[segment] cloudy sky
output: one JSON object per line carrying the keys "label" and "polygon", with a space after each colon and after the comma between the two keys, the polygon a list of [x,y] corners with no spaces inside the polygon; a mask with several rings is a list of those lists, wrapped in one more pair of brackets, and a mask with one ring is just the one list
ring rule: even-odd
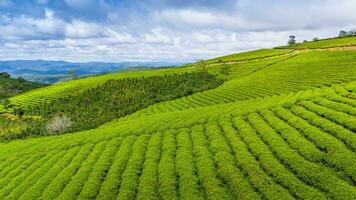
{"label": "cloudy sky", "polygon": [[356,0],[204,0],[35,0],[0,0],[0,60],[25,59],[39,59],[81,61],[120,61],[124,60],[161,61],[190,61],[259,48],[265,48],[285,44],[290,33],[296,35],[298,40],[336,36],[341,29],[356,29]]}

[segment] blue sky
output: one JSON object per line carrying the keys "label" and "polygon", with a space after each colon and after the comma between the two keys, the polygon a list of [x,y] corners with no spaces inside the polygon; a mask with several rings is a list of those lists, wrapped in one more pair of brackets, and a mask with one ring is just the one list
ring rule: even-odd
{"label": "blue sky", "polygon": [[336,36],[341,29],[356,29],[356,0],[224,0],[220,1],[212,0],[81,0],[0,0],[0,60],[25,59],[39,59],[81,61],[120,61],[124,60],[147,61],[183,60],[190,61],[259,48],[266,48],[284,44],[290,34],[296,35],[298,40]]}

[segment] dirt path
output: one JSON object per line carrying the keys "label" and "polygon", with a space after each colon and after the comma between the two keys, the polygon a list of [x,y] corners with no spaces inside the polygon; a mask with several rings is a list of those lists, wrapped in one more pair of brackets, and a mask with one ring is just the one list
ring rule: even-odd
{"label": "dirt path", "polygon": [[325,49],[323,50],[330,51],[356,51],[356,45],[352,45],[348,46],[338,47],[333,47]]}
{"label": "dirt path", "polygon": [[[295,51],[297,51],[301,52],[317,50],[318,51],[356,51],[356,43],[355,45],[339,46],[334,47],[318,48],[309,48],[299,49],[295,49]],[[290,50],[292,49],[284,48],[280,48],[278,49]]]}

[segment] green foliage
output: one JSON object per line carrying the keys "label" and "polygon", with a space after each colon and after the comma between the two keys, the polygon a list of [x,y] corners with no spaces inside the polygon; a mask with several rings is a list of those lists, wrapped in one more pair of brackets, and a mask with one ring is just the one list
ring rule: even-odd
{"label": "green foliage", "polygon": [[157,172],[159,181],[158,196],[163,199],[169,199],[174,200],[178,199],[177,194],[176,188],[178,187],[178,183],[176,178],[177,174],[175,170],[176,143],[176,136],[175,138],[176,133],[172,131],[166,131],[163,136],[162,146],[161,151],[161,155]]}
{"label": "green foliage", "polygon": [[[185,89],[203,88],[203,83],[218,81],[215,76],[205,73],[184,74],[185,70],[196,71],[196,67],[179,68],[180,74],[153,76],[136,79],[117,78],[113,80],[97,81],[86,88],[85,92],[75,92],[68,98],[68,94],[81,80],[75,80],[71,89],[60,89],[64,94],[52,93],[48,94],[52,99],[46,103],[30,96],[20,104],[19,108],[36,107],[45,116],[50,116],[56,102],[67,103],[75,111],[74,103],[95,113],[85,115],[101,118],[98,110],[91,110],[91,105],[96,109],[101,106],[106,113],[105,106],[116,99],[125,99],[131,95],[153,105],[132,114],[127,115],[97,128],[76,133],[18,140],[0,144],[0,199],[180,199],[356,199],[356,76],[354,51],[296,51],[281,55],[265,56],[259,55],[250,60],[225,61],[221,59],[215,63],[206,64],[204,71],[219,75],[224,63],[231,69],[229,80],[219,87],[173,100],[154,104],[156,99],[163,100],[189,93]],[[30,117],[24,114],[19,121],[17,116],[8,115],[1,123],[21,128],[29,128],[22,122]],[[60,105],[61,112],[69,114],[69,110]],[[83,104],[75,98],[82,95]],[[33,104],[25,102],[30,99],[34,100]],[[43,91],[54,91],[49,87]],[[149,93],[160,94],[155,96]]]}
{"label": "green foliage", "polygon": [[[354,119],[353,110],[346,107],[356,102],[352,97],[355,93],[346,88],[354,88],[355,82],[326,88],[315,89],[299,93],[200,108],[130,119],[123,119],[92,130],[72,134],[15,141],[0,145],[0,196],[5,199],[137,199],[176,199],[180,198],[197,199],[262,199],[267,198],[294,199],[354,199],[356,195],[354,186],[356,165],[355,146],[355,138],[352,126],[348,121]],[[335,106],[335,101],[344,102],[343,106]],[[282,105],[290,105],[287,109]],[[340,117],[347,114],[347,118]]]}
{"label": "green foliage", "polygon": [[16,78],[11,78],[11,77],[8,73],[4,72],[3,72],[1,73],[0,74],[0,99],[8,98],[24,92],[38,88],[42,87],[45,85],[37,83],[26,81],[26,80],[20,77]]}
{"label": "green foliage", "polygon": [[123,140],[122,144],[117,152],[113,162],[109,169],[106,176],[101,185],[102,185],[100,189],[99,193],[97,197],[99,199],[108,199],[106,200],[116,199],[116,197],[119,191],[119,187],[121,183],[122,179],[121,175],[125,169],[126,166],[129,158],[131,154],[132,148],[133,145],[136,140],[136,137],[127,137]]}
{"label": "green foliage", "polygon": [[88,90],[94,88],[103,84],[109,80],[117,80],[125,78],[133,78],[142,77],[159,76],[167,74],[176,74],[193,71],[191,69],[181,68],[171,68],[167,69],[155,70],[132,72],[124,73],[109,74],[87,77],[88,78],[79,79],[57,83],[47,87],[36,89],[30,91],[10,98],[10,100],[13,106],[18,107],[25,109],[29,106],[39,106],[48,101],[55,100],[59,98],[66,97],[69,95],[74,95],[79,94]]}
{"label": "green foliage", "polygon": [[[71,120],[72,124],[69,131],[79,131],[97,127],[101,125],[156,103],[190,95],[194,93],[214,88],[220,85],[223,81],[210,74],[201,72],[199,73],[186,73],[178,75],[169,75],[148,77],[136,78],[131,78],[116,80],[110,80],[100,86],[91,89],[78,95],[65,97],[46,103],[39,107],[29,107],[26,112],[31,115],[40,115],[48,119],[58,116],[66,116]],[[27,133],[30,134],[37,134],[35,133]],[[97,117],[100,114],[100,118]]]}
{"label": "green foliage", "polygon": [[1,141],[5,141],[22,138],[26,136],[25,133],[28,132],[38,132],[44,128],[43,125],[44,123],[42,119],[38,117],[19,116],[11,115],[7,115],[3,114],[5,115],[0,115],[0,139]]}
{"label": "green foliage", "polygon": [[348,32],[343,30],[339,32],[339,37],[349,37],[356,36],[356,31],[354,30],[348,31]]}
{"label": "green foliage", "polygon": [[[226,63],[231,68],[230,80],[225,82],[223,85],[215,89],[201,92],[182,98],[156,104],[133,114],[129,118],[140,117],[157,113],[162,113],[209,106],[238,101],[285,94],[292,92],[296,92],[317,87],[323,87],[338,83],[346,82],[356,80],[356,64],[355,53],[352,51],[309,51],[311,52],[295,53],[281,56],[274,58],[263,59],[258,61],[251,61],[246,63],[230,64]],[[208,71],[219,67],[221,66],[213,66],[208,68]]]}
{"label": "green foliage", "polygon": [[224,62],[220,70],[221,75],[222,74],[228,79],[229,76],[231,72],[231,67]]}
{"label": "green foliage", "polygon": [[292,36],[289,36],[288,45],[292,45],[296,44],[296,37],[294,35],[290,35]]}

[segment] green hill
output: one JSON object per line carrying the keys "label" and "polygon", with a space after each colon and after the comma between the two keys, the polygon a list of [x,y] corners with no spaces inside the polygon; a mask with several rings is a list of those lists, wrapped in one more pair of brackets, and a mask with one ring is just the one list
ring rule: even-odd
{"label": "green hill", "polygon": [[2,72],[0,74],[0,113],[1,113],[5,112],[5,108],[3,104],[6,103],[4,99],[7,98],[32,90],[38,88],[44,87],[45,85],[38,83],[27,81],[20,77],[15,79],[11,77],[8,73]]}
{"label": "green hill", "polygon": [[[127,78],[116,80],[109,80],[101,85],[79,94],[61,98],[38,106],[31,106],[25,110],[25,115],[38,116],[42,116],[44,120],[42,124],[37,131],[33,131],[33,124],[30,130],[22,132],[22,136],[51,134],[54,132],[72,132],[86,130],[97,127],[101,125],[139,110],[156,103],[170,100],[190,95],[199,92],[215,88],[221,85],[224,81],[211,74],[202,72],[193,72],[195,73],[167,74],[163,76],[157,76],[134,78]],[[47,129],[46,125],[54,118],[61,116],[70,117],[72,125],[64,130],[59,130]],[[96,117],[100,114],[100,118]]]}
{"label": "green hill", "polygon": [[4,72],[1,72],[0,75],[0,98],[6,98],[20,94],[24,92],[32,90],[44,86],[43,84],[27,81],[21,78],[21,77],[14,79],[16,78],[13,78],[8,74]]}
{"label": "green hill", "polygon": [[117,75],[113,74],[68,82],[33,91],[11,98],[12,103],[25,109],[31,105],[39,105],[45,100],[55,100],[71,93],[77,94],[99,85],[105,84],[107,80],[190,72],[203,71],[218,75],[226,80],[224,84],[218,87],[174,100],[158,103],[94,129],[75,133],[17,140],[0,144],[0,199],[185,199],[356,199],[356,52],[349,49],[321,49],[327,46],[334,46],[336,42],[343,43],[343,38],[327,40],[331,44],[313,44],[317,50],[263,50],[229,56],[201,62],[178,68],[129,73]]}
{"label": "green hill", "polygon": [[145,77],[162,75],[174,73],[182,73],[192,71],[188,69],[163,69],[161,70],[153,70],[133,72],[101,75],[99,76],[94,76],[86,78],[76,80],[57,83],[52,85],[48,87],[42,88],[36,90],[32,90],[21,95],[10,98],[12,104],[18,107],[26,108],[27,106],[31,106],[41,104],[41,102],[54,100],[65,96],[78,94],[87,90],[98,86],[103,84],[109,80],[114,80],[126,78],[132,78],[145,76]]}
{"label": "green hill", "polygon": [[316,41],[307,42],[303,43],[298,43],[293,45],[278,47],[275,49],[321,49],[332,48],[339,47],[337,48],[344,47],[351,47],[356,45],[356,37],[354,36],[349,36],[351,37],[337,38],[332,38],[324,39]]}

